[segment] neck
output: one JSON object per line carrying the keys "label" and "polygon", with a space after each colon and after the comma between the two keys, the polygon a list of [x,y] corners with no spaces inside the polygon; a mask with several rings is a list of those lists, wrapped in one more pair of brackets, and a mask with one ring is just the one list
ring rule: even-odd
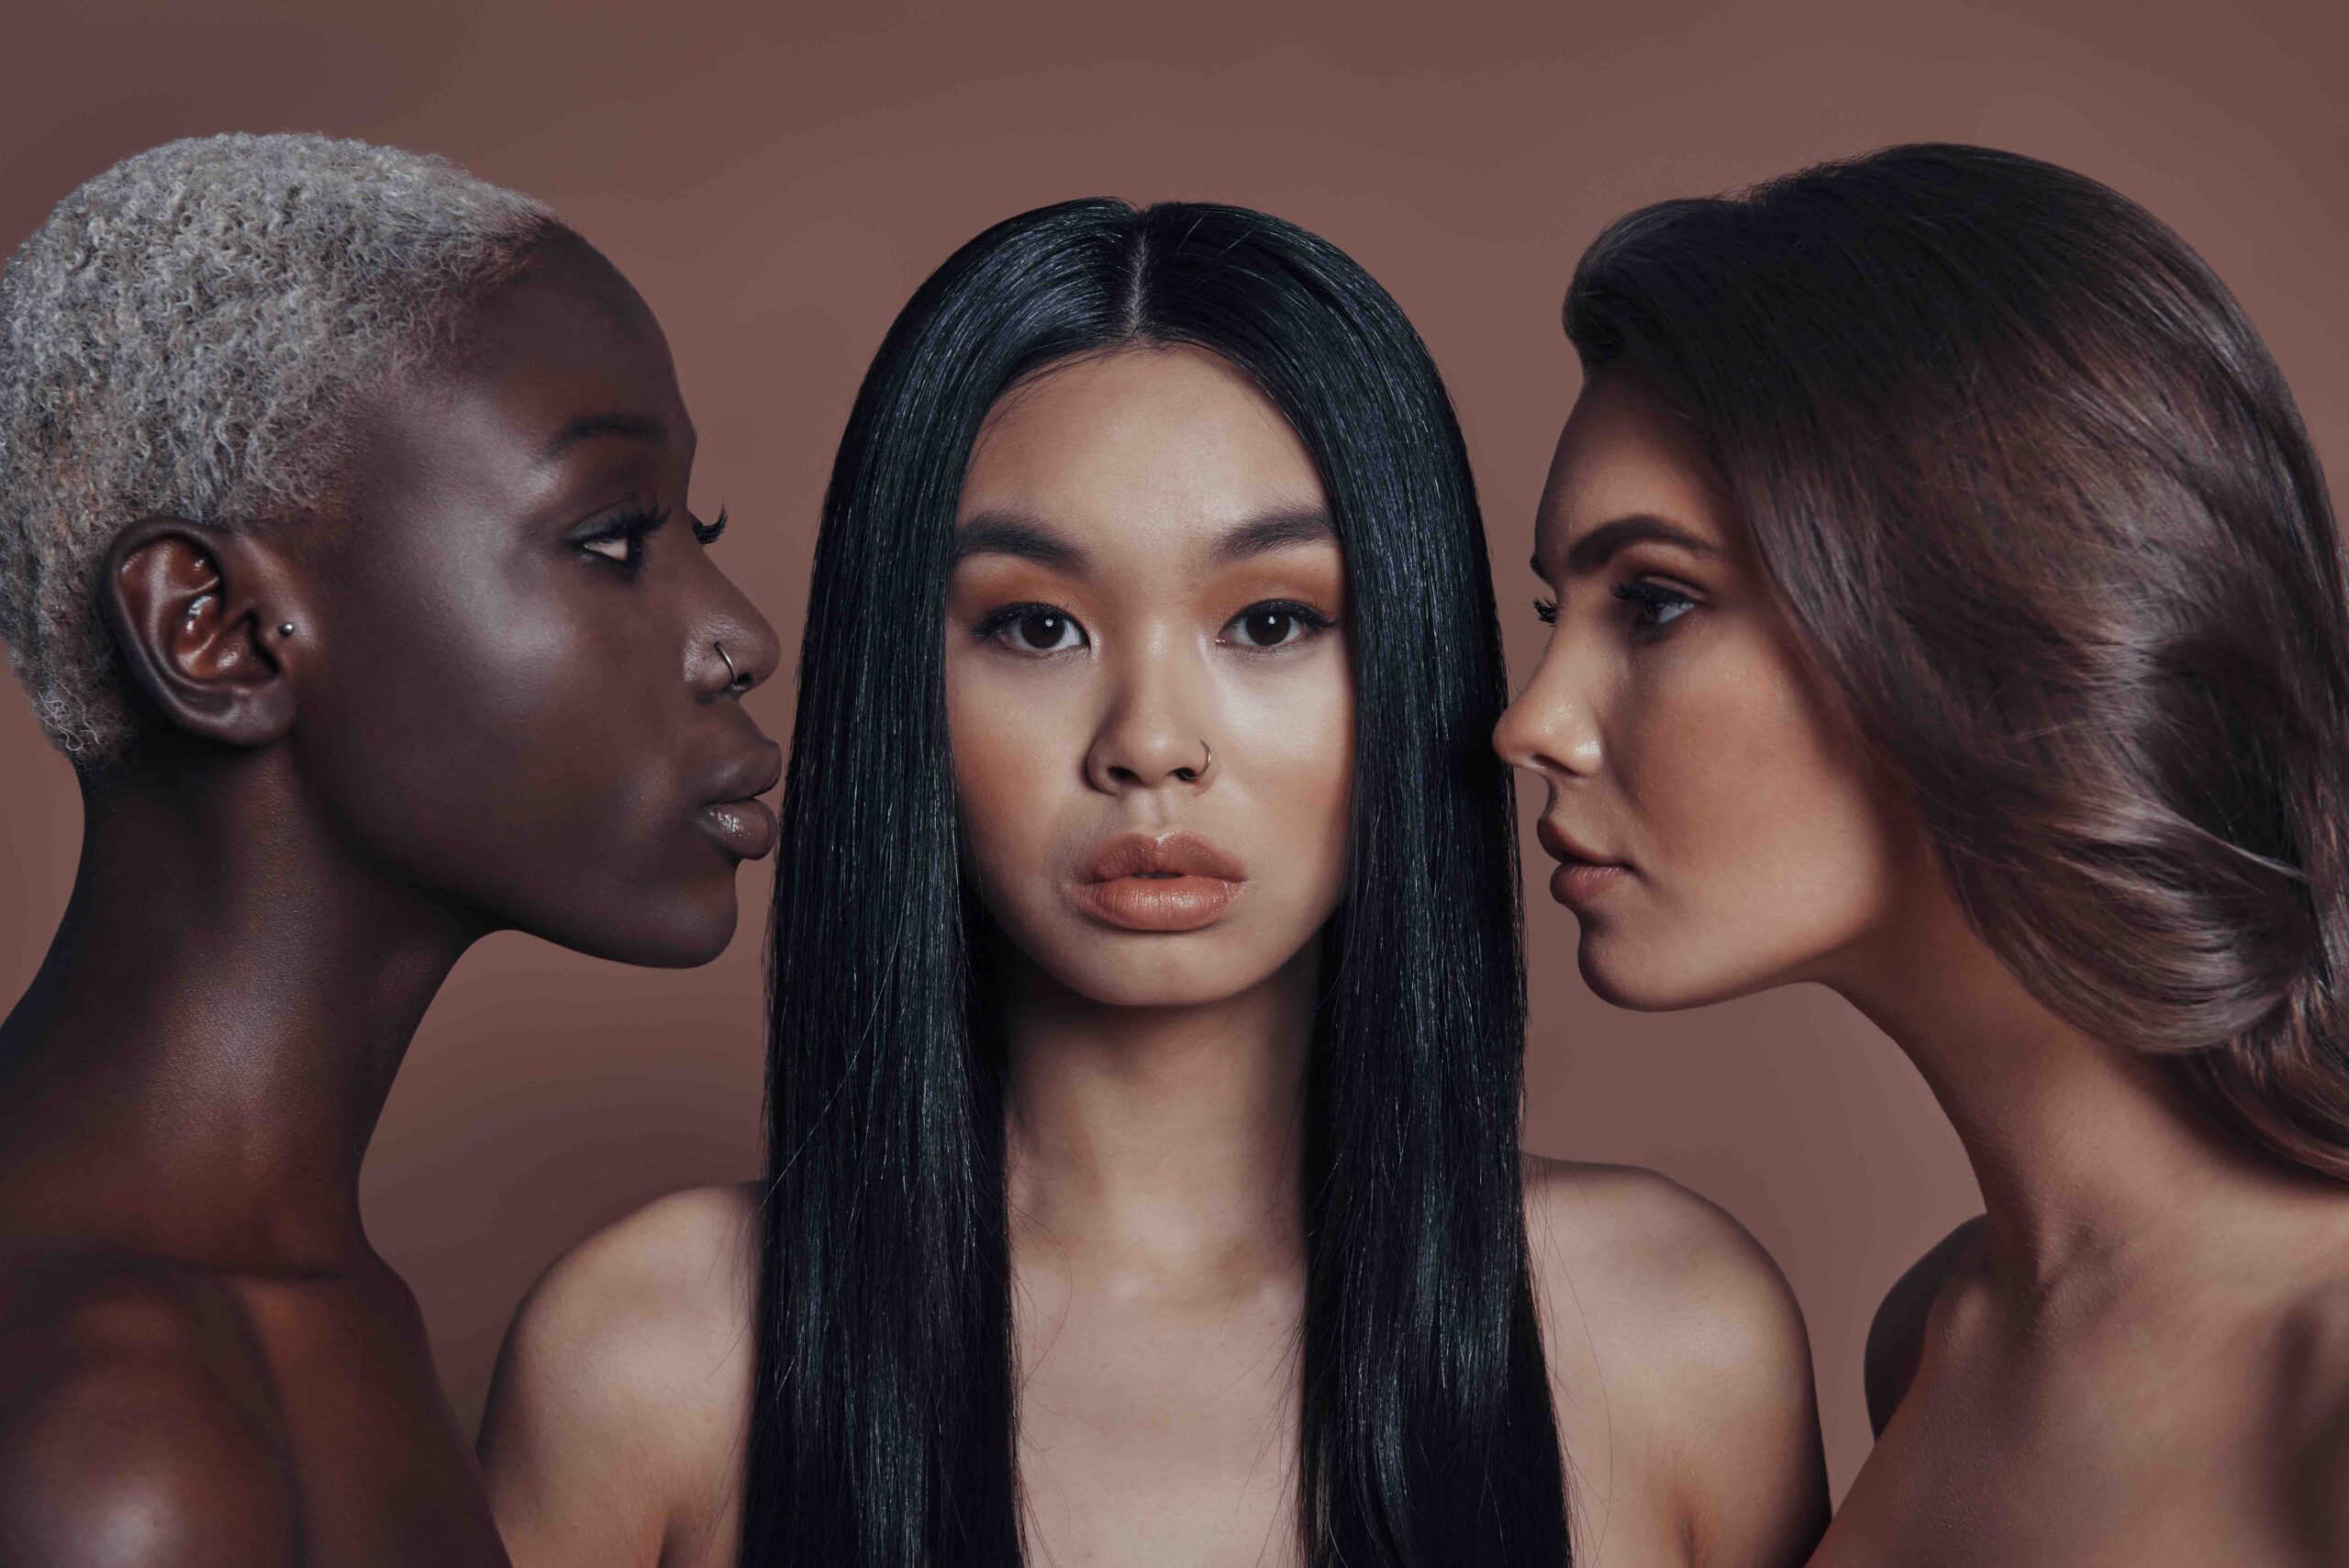
{"label": "neck", "polygon": [[2247,1217],[2281,1216],[2309,1204],[2337,1203],[2337,1188],[2232,1142],[2169,1080],[2148,1051],[2075,1028],[2031,994],[1972,929],[1945,893],[1927,908],[1896,923],[1878,950],[1833,984],[1907,1051],[1956,1129],[1986,1202],[1987,1262],[1993,1281],[2036,1300],[2050,1297],[2076,1276],[2136,1277],[2245,1238]]}
{"label": "neck", "polygon": [[441,981],[481,929],[357,862],[302,790],[280,749],[86,795],[84,846],[70,905],[40,972],[0,1029],[0,1139],[13,1152],[0,1206],[33,1234],[101,1239],[217,1266],[262,1272],[333,1270],[365,1246],[356,1206],[359,1168],[407,1042]]}
{"label": "neck", "polygon": [[1301,1267],[1303,1250],[1300,1186],[1303,1078],[1319,980],[1318,943],[1251,990],[1209,1004],[1157,1007],[1114,1006],[1082,998],[1019,962],[1007,1020],[1010,1200],[1017,1244],[1040,1240],[1063,1251],[1080,1271],[1215,1278],[1237,1283]]}

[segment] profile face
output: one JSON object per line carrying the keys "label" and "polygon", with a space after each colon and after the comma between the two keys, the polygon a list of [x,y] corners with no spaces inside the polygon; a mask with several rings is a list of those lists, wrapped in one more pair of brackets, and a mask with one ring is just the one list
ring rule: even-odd
{"label": "profile face", "polygon": [[1541,663],[1496,730],[1498,752],[1550,786],[1538,836],[1557,864],[1550,891],[1579,917],[1579,966],[1594,991],[1620,1006],[1657,1009],[1690,1006],[1799,979],[1830,980],[1887,926],[1898,891],[1930,862],[1920,824],[1874,773],[1807,657],[1689,430],[1634,381],[1603,373],[1588,382],[1563,432],[1538,514],[1534,571],[1550,587],[1553,628]]}
{"label": "profile face", "polygon": [[[686,495],[696,440],[659,326],[628,284],[584,244],[567,241],[482,306],[459,363],[373,403],[362,418],[338,516],[283,533],[306,584],[294,756],[364,858],[412,881],[423,895],[596,955],[655,965],[700,963],[720,952],[735,929],[737,866],[772,849],[775,822],[755,795],[774,785],[780,754],[740,706],[740,693],[776,666],[775,634],[707,554]],[[730,684],[718,642],[743,679]]]}
{"label": "profile face", "polygon": [[1121,351],[1052,366],[1006,394],[988,417],[965,473],[945,625],[946,691],[964,867],[985,906],[1020,951],[1048,981],[1094,1001],[1131,1006],[1196,1004],[1240,995],[1306,953],[1344,893],[1353,736],[1353,688],[1344,565],[1316,467],[1289,425],[1247,377],[1214,355],[1183,348]]}

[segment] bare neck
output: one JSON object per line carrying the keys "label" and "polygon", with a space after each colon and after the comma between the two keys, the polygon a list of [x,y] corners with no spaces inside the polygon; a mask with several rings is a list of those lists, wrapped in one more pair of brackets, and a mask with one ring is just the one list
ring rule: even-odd
{"label": "bare neck", "polygon": [[2269,1225],[2341,1215],[2341,1188],[2237,1145],[2173,1084],[2150,1054],[2071,1026],[2028,992],[1943,895],[1893,926],[1878,947],[1830,980],[1909,1055],[1959,1134],[1985,1200],[1989,1276],[2003,1290],[2035,1302],[2052,1299],[2086,1281],[2101,1289],[2186,1269],[2206,1275],[2216,1257],[2259,1244]]}
{"label": "bare neck", "polygon": [[433,995],[479,929],[352,856],[303,791],[280,751],[85,795],[84,846],[70,905],[41,969],[0,1030],[0,1140],[12,1153],[0,1184],[0,1213],[19,1235],[122,1244],[227,1270],[331,1272],[364,1249],[357,1208],[358,1171],[405,1049]]}
{"label": "bare neck", "polygon": [[1073,995],[1030,972],[1017,987],[1008,1023],[1009,1195],[1016,1244],[1040,1241],[1061,1250],[1079,1272],[1243,1283],[1301,1267],[1303,1245],[1299,1184],[1303,1079],[1318,982],[1318,954],[1310,947],[1263,984],[1239,995],[1198,1007],[1140,1008],[1106,1006]]}

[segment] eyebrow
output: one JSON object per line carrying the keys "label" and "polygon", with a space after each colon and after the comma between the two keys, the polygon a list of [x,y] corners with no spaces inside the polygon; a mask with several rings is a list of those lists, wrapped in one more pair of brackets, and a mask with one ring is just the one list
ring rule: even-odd
{"label": "eyebrow", "polygon": [[579,442],[601,437],[617,437],[658,442],[665,438],[668,428],[659,417],[645,414],[612,411],[575,416],[565,423],[541,450],[537,462],[542,465],[551,462]]}
{"label": "eyebrow", "polygon": [[[976,514],[957,529],[952,558],[954,565],[977,554],[1002,554],[1074,575],[1083,573],[1092,563],[1088,551],[1032,517],[992,510]],[[1220,567],[1286,548],[1337,539],[1336,528],[1329,514],[1317,506],[1301,506],[1265,513],[1223,531],[1208,550],[1210,563]]]}
{"label": "eyebrow", "polygon": [[1337,531],[1331,517],[1319,507],[1304,506],[1264,514],[1230,528],[1218,538],[1208,555],[1214,565],[1230,565],[1259,555],[1300,545],[1337,541]]}
{"label": "eyebrow", "polygon": [[1013,514],[991,511],[975,514],[957,530],[954,541],[952,565],[979,554],[1001,554],[1071,574],[1080,574],[1090,562],[1088,552],[1036,520]]}
{"label": "eyebrow", "polygon": [[[1568,575],[1584,575],[1598,570],[1624,549],[1638,542],[1653,542],[1676,547],[1700,558],[1714,559],[1722,554],[1719,548],[1686,529],[1652,515],[1639,514],[1612,520],[1589,530],[1575,541],[1566,553],[1564,565]],[[1542,571],[1537,557],[1533,564],[1537,575]]]}

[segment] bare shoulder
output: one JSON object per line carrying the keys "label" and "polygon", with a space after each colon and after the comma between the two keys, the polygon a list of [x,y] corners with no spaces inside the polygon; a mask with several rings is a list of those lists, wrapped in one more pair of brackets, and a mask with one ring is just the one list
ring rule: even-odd
{"label": "bare shoulder", "polygon": [[1525,1196],[1531,1260],[1546,1311],[1609,1341],[1599,1348],[1636,1358],[1672,1377],[1675,1368],[1776,1372],[1808,1383],[1809,1347],[1799,1307],[1776,1263],[1742,1226],[1718,1207],[1657,1173],[1634,1167],[1527,1158]]}
{"label": "bare shoulder", "polygon": [[2291,1303],[2272,1342],[2275,1363],[2265,1381],[2276,1391],[2272,1436],[2266,1447],[2282,1461],[2262,1468],[2274,1491],[2269,1503],[2309,1563],[2336,1564],[2349,1560],[2349,1277],[2321,1281]]}
{"label": "bare shoulder", "polygon": [[173,1269],[136,1259],[84,1257],[20,1262],[0,1272],[0,1561],[28,1565],[100,1563],[178,1568],[291,1563],[298,1555],[297,1499],[279,1417],[248,1325],[228,1292]]}
{"label": "bare shoulder", "polygon": [[1705,1562],[1755,1565],[1801,1562],[1827,1522],[1827,1493],[1807,1330],[1794,1295],[1768,1252],[1727,1212],[1653,1171],[1528,1157],[1524,1180],[1530,1256],[1564,1430],[1579,1424],[1572,1411],[1635,1409],[1647,1436],[1637,1445],[1608,1438],[1617,1451],[1645,1455],[1647,1490],[1671,1510],[1673,1531],[1696,1542]]}
{"label": "bare shoulder", "polygon": [[755,1193],[746,1185],[685,1190],[657,1200],[583,1241],[555,1262],[524,1300],[502,1349],[479,1441],[491,1499],[516,1562],[645,1562],[698,1556],[710,1530],[727,1530],[753,1368],[752,1320],[759,1242]]}
{"label": "bare shoulder", "polygon": [[1864,1386],[1873,1430],[1880,1436],[1912,1383],[1921,1361],[1931,1314],[1945,1285],[1977,1250],[1987,1217],[1976,1216],[1960,1224],[1907,1270],[1887,1292],[1872,1320],[1864,1352]]}

